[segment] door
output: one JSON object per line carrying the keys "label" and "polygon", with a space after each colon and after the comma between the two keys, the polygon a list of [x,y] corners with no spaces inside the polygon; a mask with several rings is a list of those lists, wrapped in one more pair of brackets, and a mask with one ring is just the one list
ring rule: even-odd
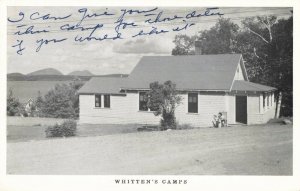
{"label": "door", "polygon": [[247,96],[236,96],[236,122],[243,123],[243,124],[247,124]]}

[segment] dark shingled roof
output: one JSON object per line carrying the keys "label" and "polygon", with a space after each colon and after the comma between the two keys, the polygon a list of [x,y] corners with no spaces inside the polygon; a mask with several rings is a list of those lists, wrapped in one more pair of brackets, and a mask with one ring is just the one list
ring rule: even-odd
{"label": "dark shingled roof", "polygon": [[231,87],[238,64],[241,58],[241,54],[221,54],[217,55],[199,55],[177,56],[149,56],[143,57],[128,77],[128,83],[122,86],[122,89],[148,89],[151,82],[158,81],[161,83],[170,80],[175,83],[178,90],[225,90],[229,91]]}
{"label": "dark shingled roof", "polygon": [[252,91],[263,92],[276,90],[276,88],[259,84],[247,81],[237,80],[235,80],[232,87],[232,91]]}
{"label": "dark shingled roof", "polygon": [[99,93],[116,94],[120,94],[120,87],[124,85],[127,81],[127,77],[123,78],[117,77],[94,77],[89,80],[89,81],[85,83],[83,87],[79,89],[79,93],[82,94],[92,94]]}

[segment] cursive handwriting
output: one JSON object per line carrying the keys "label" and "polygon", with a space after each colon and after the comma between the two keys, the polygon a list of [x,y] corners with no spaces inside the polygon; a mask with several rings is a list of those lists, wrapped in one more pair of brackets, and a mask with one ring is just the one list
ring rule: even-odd
{"label": "cursive handwriting", "polygon": [[[189,11],[173,12],[167,12],[157,7],[140,9],[124,8],[113,12],[107,8],[100,11],[93,11],[87,8],[83,7],[72,13],[66,13],[62,16],[58,16],[48,12],[34,11],[31,14],[24,11],[19,11],[17,17],[8,17],[7,19],[10,27],[15,27],[9,35],[15,35],[16,39],[15,43],[11,47],[16,48],[16,53],[23,56],[25,48],[25,40],[23,37],[28,35],[36,41],[36,46],[35,52],[39,52],[41,48],[48,44],[57,44],[66,41],[81,43],[93,41],[116,40],[149,36],[154,36],[168,33],[185,31],[196,25],[200,17],[216,17],[224,15],[218,7],[207,8],[201,11],[194,9]],[[72,37],[64,38],[66,33]],[[48,33],[51,33],[51,38],[47,37]],[[37,21],[44,21],[39,23],[34,23]],[[43,38],[39,37],[43,34]]]}
{"label": "cursive handwriting", "polygon": [[[172,20],[181,19],[185,17],[175,15],[172,17],[162,17],[163,13],[163,11],[161,11],[156,15],[155,19],[150,19],[152,18],[145,20],[145,23],[150,23],[150,24],[162,22],[165,22],[174,21]],[[144,16],[152,16],[153,14],[152,15],[149,14],[147,15]]]}
{"label": "cursive handwriting", "polygon": [[71,17],[72,14],[66,15],[68,16],[58,17],[52,16],[49,14],[47,14],[40,16],[40,13],[39,12],[35,12],[31,14],[30,17],[31,20],[40,20],[38,19],[47,20],[63,20],[68,18]]}
{"label": "cursive handwriting", "polygon": [[14,34],[19,35],[33,34],[42,33],[46,33],[50,31],[45,29],[41,30],[34,30],[34,25],[32,25],[26,28],[27,25],[20,25],[16,27],[19,28],[25,27],[26,29],[22,31],[23,30],[20,30],[14,33]]}
{"label": "cursive handwriting", "polygon": [[133,14],[137,15],[142,14],[148,14],[152,12],[157,10],[158,9],[157,7],[152,9],[147,10],[129,9],[121,9],[121,14],[115,22],[117,24],[115,28],[115,31],[118,33],[120,33],[120,29],[126,29],[128,25],[129,26],[135,27],[139,26],[134,22],[131,22],[125,21],[125,17],[128,15],[133,15]]}
{"label": "cursive handwriting", "polygon": [[67,38],[62,38],[64,39],[50,39],[52,40],[44,39],[46,40],[42,39],[36,41],[36,42],[38,45],[37,49],[36,47],[36,52],[39,52],[41,48],[44,44],[47,44],[51,42],[53,43],[57,43],[67,40]]}
{"label": "cursive handwriting", "polygon": [[[35,12],[31,14],[30,13],[29,19],[32,20],[61,20],[66,19],[72,16],[72,14],[70,14],[66,16],[61,17],[51,16],[51,14],[45,14],[41,16],[39,12]],[[17,14],[21,17],[17,19],[12,19],[8,17],[8,21],[13,23],[22,21],[25,17],[25,13],[21,12],[18,13],[20,14]]]}
{"label": "cursive handwriting", "polygon": [[141,31],[137,34],[132,36],[133,38],[139,36],[150,35],[157,34],[155,35],[163,33],[167,33],[170,31],[166,30],[162,30],[164,29],[159,30],[155,27],[152,27],[152,30],[148,32],[144,32],[144,30],[139,30]]}
{"label": "cursive handwriting", "polygon": [[76,25],[78,26],[82,24],[81,23],[87,18],[90,18],[104,16],[109,16],[114,15],[113,13],[109,13],[106,11],[102,13],[97,13],[89,14],[87,13],[88,9],[86,8],[82,8],[78,10],[79,13],[83,13],[83,14],[80,20]]}
{"label": "cursive handwriting", "polygon": [[22,55],[23,53],[22,52],[25,48],[22,47],[23,40],[17,40],[17,44],[16,44],[11,47],[17,47],[17,53],[18,55]]}
{"label": "cursive handwriting", "polygon": [[196,11],[192,11],[192,12],[187,14],[186,17],[186,19],[197,18],[205,16],[220,16],[225,15],[219,12],[220,11],[214,12],[215,11],[220,9],[216,7],[212,8],[207,8],[204,13],[198,13],[198,15]]}

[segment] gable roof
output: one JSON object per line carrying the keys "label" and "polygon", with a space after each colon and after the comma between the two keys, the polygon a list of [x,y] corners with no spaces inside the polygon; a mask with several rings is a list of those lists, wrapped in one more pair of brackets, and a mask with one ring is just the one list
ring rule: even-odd
{"label": "gable roof", "polygon": [[[129,76],[124,78],[116,77],[92,77],[79,91],[80,94],[95,94],[99,93],[106,94],[123,94],[120,90],[145,90],[149,89],[149,83],[156,81],[162,83],[170,79],[175,84],[178,91],[197,91],[201,90],[208,91],[255,91],[259,92],[276,90],[276,88],[255,83],[249,82],[241,54],[220,54],[216,55],[199,55],[177,56],[147,56],[142,58]],[[244,74],[246,81],[238,80],[234,80],[234,78],[238,64],[240,64]]]}
{"label": "gable roof", "polygon": [[233,83],[232,90],[235,91],[249,91],[264,92],[276,90],[276,88],[268,86],[255,83],[247,81],[239,80],[235,80]]}
{"label": "gable roof", "polygon": [[127,77],[123,78],[119,77],[94,77],[84,84],[84,86],[79,89],[78,93],[81,94],[95,94],[99,93],[108,94],[122,94],[120,91],[120,87],[127,83]]}
{"label": "gable roof", "polygon": [[236,69],[242,57],[241,54],[220,54],[216,55],[199,55],[177,56],[146,56],[141,59],[129,76],[127,83],[120,87],[123,89],[149,89],[149,83],[156,81],[162,83],[169,80],[176,84],[176,88],[179,90],[217,90],[230,91],[231,85],[232,85]]}

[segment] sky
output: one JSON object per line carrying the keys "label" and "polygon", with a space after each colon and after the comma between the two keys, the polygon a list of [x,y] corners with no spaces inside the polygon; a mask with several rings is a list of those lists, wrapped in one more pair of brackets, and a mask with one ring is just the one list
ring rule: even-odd
{"label": "sky", "polygon": [[[213,16],[188,19],[184,21],[180,19],[157,24],[148,24],[144,22],[146,18],[155,18],[155,15],[146,17],[142,14],[129,14],[125,15],[124,19],[127,23],[134,22],[139,26],[135,27],[129,27],[120,30],[124,39],[113,40],[77,42],[73,41],[76,36],[88,36],[91,30],[81,31],[77,30],[63,31],[59,29],[62,25],[78,23],[82,17],[83,13],[77,12],[84,7],[8,7],[8,18],[13,21],[21,19],[20,12],[24,13],[24,19],[18,22],[7,22],[8,27],[7,36],[7,73],[17,72],[25,74],[41,69],[48,68],[54,68],[66,74],[76,70],[88,70],[94,74],[99,75],[117,73],[129,74],[138,62],[142,56],[166,56],[171,55],[171,51],[175,46],[173,42],[175,35],[179,34],[196,35],[199,31],[208,29],[216,24],[217,20],[220,16]],[[95,30],[94,36],[114,35],[115,22],[122,12],[120,9],[149,10],[155,7],[145,7],[139,8],[125,7],[87,7],[87,13],[91,15],[107,12],[115,15],[85,18],[81,26],[88,27],[92,27],[98,24],[103,24],[103,27]],[[221,8],[216,11],[222,13],[224,18],[231,18],[233,22],[240,24],[242,18],[266,15],[274,15],[286,18],[291,16],[290,8],[271,7],[263,8],[256,7],[254,8]],[[162,17],[184,16],[190,12],[205,13],[206,7],[188,8],[159,8],[151,13],[157,14],[163,10]],[[153,26],[159,29],[168,30],[184,26],[192,23],[196,24],[178,32],[171,32],[162,34],[144,35],[133,38],[131,37],[136,34],[141,30],[150,32]],[[56,17],[72,16],[62,20],[44,19],[29,20],[30,15],[34,13],[35,18],[37,15],[36,11],[41,16],[46,15]],[[53,43],[44,44],[38,52],[36,50],[38,45],[37,41],[43,39],[62,39],[67,38],[66,40],[58,43]],[[34,26],[34,31],[43,30],[47,30],[51,32],[19,35],[13,34],[19,31],[23,32],[30,26]],[[22,41],[22,55],[17,54],[18,46],[11,47]]]}

